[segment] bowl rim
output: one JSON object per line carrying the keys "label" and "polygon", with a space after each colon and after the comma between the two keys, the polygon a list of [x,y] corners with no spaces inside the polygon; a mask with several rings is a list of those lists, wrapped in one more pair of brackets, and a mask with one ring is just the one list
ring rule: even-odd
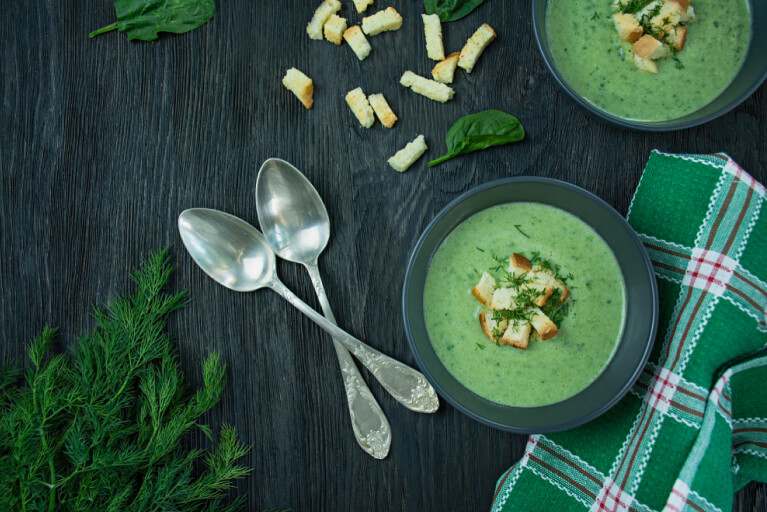
{"label": "bowl rim", "polygon": [[[559,86],[580,106],[599,118],[624,128],[640,131],[659,132],[666,132],[687,129],[704,124],[724,115],[737,107],[752,95],[767,79],[767,67],[761,72],[761,76],[734,100],[721,108],[702,117],[681,122],[677,121],[695,113],[691,113],[679,118],[662,121],[646,121],[632,120],[620,117],[600,108],[588,101],[574,90],[561,75],[553,62],[553,58],[546,48],[543,40],[546,35],[541,31],[545,20],[539,24],[538,4],[542,2],[547,6],[550,0],[532,0],[532,22],[534,34],[538,48],[547,68]],[[733,79],[733,82],[742,70],[742,65]],[[749,53],[751,50],[751,42],[749,42]]]}
{"label": "bowl rim", "polygon": [[[624,218],[610,205],[594,194],[578,186],[557,179],[529,176],[519,176],[490,181],[464,192],[447,204],[428,224],[417,241],[411,253],[403,282],[402,299],[403,324],[408,342],[417,364],[429,381],[446,401],[468,416],[482,423],[501,430],[524,434],[553,432],[571,429],[598,417],[618,402],[635,384],[648,361],[658,329],[659,315],[658,286],[650,258],[637,234]],[[540,184],[562,188],[569,192],[582,196],[607,214],[618,223],[637,248],[641,258],[652,300],[647,336],[640,356],[630,374],[625,377],[617,391],[609,398],[576,418],[532,427],[523,427],[508,421],[503,422],[482,416],[454,397],[437,379],[425,361],[414,336],[409,308],[411,303],[409,290],[412,284],[416,261],[433,230],[456,208],[469,198],[491,191],[496,188],[512,186],[516,184]],[[548,415],[564,404],[576,401],[589,389],[598,385],[615,361],[621,344],[627,335],[625,325],[619,344],[605,368],[585,389],[562,401],[537,407],[521,407],[507,406],[490,401],[472,392],[450,374],[436,355],[437,369],[445,372],[464,391],[485,404],[513,417],[517,414],[524,414],[528,411],[545,411]],[[454,225],[449,230],[437,243],[428,258],[424,272],[428,269],[434,254],[448,235],[459,225],[472,216],[491,207],[520,201],[511,200],[505,203],[497,203],[483,206],[470,212]],[[629,293],[628,286],[626,292],[628,301]],[[560,209],[567,209],[551,204]]]}

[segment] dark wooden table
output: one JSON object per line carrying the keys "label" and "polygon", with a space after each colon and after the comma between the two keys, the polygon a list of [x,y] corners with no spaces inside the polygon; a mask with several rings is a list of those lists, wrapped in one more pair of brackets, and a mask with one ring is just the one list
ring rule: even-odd
{"label": "dark wooden table", "polygon": [[[88,32],[114,21],[110,0],[3,0],[0,4],[0,121],[0,363],[23,357],[25,345],[46,324],[61,327],[61,349],[94,326],[89,307],[131,289],[126,274],[157,247],[172,243],[178,266],[172,286],[190,289],[192,305],[171,317],[170,332],[178,340],[181,363],[194,386],[200,383],[199,362],[209,351],[218,350],[228,365],[230,382],[221,403],[205,418],[214,426],[229,421],[253,450],[244,462],[256,469],[237,489],[249,493],[248,510],[287,506],[295,510],[485,510],[489,507],[497,477],[522,454],[525,438],[485,427],[445,404],[436,415],[419,415],[401,408],[373,379],[368,383],[392,423],[393,441],[389,458],[377,462],[359,450],[352,436],[335,356],[325,335],[273,293],[236,294],[213,283],[192,262],[182,247],[175,225],[179,211],[192,206],[219,208],[257,223],[253,190],[259,164],[272,155],[292,162],[311,179],[326,202],[333,224],[331,241],[319,264],[340,325],[388,354],[414,365],[400,319],[400,293],[407,260],[421,230],[445,204],[469,188],[501,177],[527,175],[554,177],[585,187],[624,213],[652,148],[675,152],[727,152],[759,180],[767,182],[767,88],[763,87],[732,112],[705,126],[673,133],[638,133],[607,125],[578,108],[555,83],[545,67],[532,34],[529,2],[489,0],[468,18],[444,26],[447,50],[455,51],[482,22],[490,22],[499,34],[470,76],[458,73],[455,99],[444,106],[416,95],[397,84],[405,68],[427,75],[431,67],[422,40],[421,1],[391,0],[406,19],[401,30],[372,37],[373,54],[360,64],[349,48],[307,38],[304,28],[319,0],[221,1],[212,22],[183,36],[166,36],[153,43],[129,42],[117,32],[89,40]],[[443,153],[445,131],[459,116],[488,108],[504,109],[520,117],[528,133],[524,142],[469,155],[430,169],[425,162]],[[383,92],[400,118],[394,129],[362,129],[344,103],[344,94],[359,85],[368,93]],[[315,107],[307,112],[280,84],[283,73],[294,65],[315,79]],[[392,171],[385,160],[421,132],[431,148],[405,175]],[[282,262],[278,269],[285,282],[313,306],[319,307],[303,268]],[[751,484],[736,496],[735,510],[767,510],[766,485]],[[360,20],[346,0],[343,15]],[[202,435],[190,443],[205,445]]]}

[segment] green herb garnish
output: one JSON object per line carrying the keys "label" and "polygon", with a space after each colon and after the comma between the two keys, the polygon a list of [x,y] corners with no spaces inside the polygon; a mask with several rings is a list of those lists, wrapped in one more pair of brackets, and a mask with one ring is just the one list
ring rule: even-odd
{"label": "green herb garnish", "polygon": [[[241,508],[244,497],[225,507],[223,500],[235,480],[248,474],[250,470],[235,463],[250,450],[237,442],[233,427],[223,426],[217,445],[209,454],[181,443],[197,429],[212,440],[212,430],[199,419],[218,402],[226,381],[224,364],[214,352],[202,363],[202,388],[188,394],[174,345],[164,330],[168,315],[188,302],[185,293],[163,293],[172,269],[165,250],[155,253],[133,276],[137,291],[94,310],[97,326],[93,332],[81,338],[68,354],[50,354],[56,331],[48,328],[27,348],[30,363],[26,371],[8,368],[0,372],[0,511],[116,511],[165,510],[188,511],[219,510],[232,511]],[[198,476],[193,476],[193,468],[203,463]]]}
{"label": "green herb garnish", "polygon": [[530,237],[521,229],[521,225],[517,224],[513,226],[524,236],[529,239]]}
{"label": "green herb garnish", "polygon": [[479,343],[476,343],[477,348],[483,350],[487,349],[485,348],[487,347]]}
{"label": "green herb garnish", "polygon": [[526,134],[519,120],[511,114],[497,110],[487,110],[466,116],[457,120],[449,130],[446,137],[446,142],[448,153],[434,160],[430,161],[428,165],[431,167],[457,156],[484,149],[493,146],[501,145],[522,140]]}
{"label": "green herb garnish", "polygon": [[598,12],[595,11],[591,18],[592,21],[598,20],[600,17],[598,13]]}
{"label": "green herb garnish", "polygon": [[484,0],[424,0],[424,6],[426,14],[437,14],[442,22],[448,22],[460,19],[468,15],[477,7],[482,4]]}
{"label": "green herb garnish", "polygon": [[116,29],[126,34],[128,40],[137,39],[147,41],[157,40],[159,32],[165,32],[181,34],[199,27],[211,19],[215,11],[215,0],[117,0],[114,5],[117,21],[111,24],[90,33],[89,37],[93,37]]}

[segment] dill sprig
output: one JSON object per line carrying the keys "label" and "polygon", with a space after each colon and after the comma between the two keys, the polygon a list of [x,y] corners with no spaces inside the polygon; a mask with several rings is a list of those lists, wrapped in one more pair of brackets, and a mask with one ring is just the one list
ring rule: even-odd
{"label": "dill sprig", "polygon": [[[57,330],[47,328],[27,347],[30,363],[24,372],[11,367],[0,370],[0,510],[19,511],[235,511],[243,506],[243,495],[227,505],[225,499],[234,482],[251,471],[235,462],[250,451],[237,441],[234,428],[223,425],[215,448],[210,452],[182,447],[182,441],[197,428],[212,440],[212,430],[198,419],[218,402],[226,383],[225,366],[214,352],[202,364],[203,387],[191,394],[187,393],[174,345],[164,331],[168,315],[188,303],[186,293],[163,293],[172,270],[166,248],[154,254],[132,275],[136,291],[94,311],[97,326],[93,332],[80,338],[69,354],[51,354]],[[194,466],[205,466],[201,471],[194,472]]]}

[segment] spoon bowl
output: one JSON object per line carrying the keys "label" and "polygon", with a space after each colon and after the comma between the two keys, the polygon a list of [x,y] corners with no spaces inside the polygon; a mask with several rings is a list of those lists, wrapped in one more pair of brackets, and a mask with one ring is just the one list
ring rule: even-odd
{"label": "spoon bowl", "polygon": [[269,244],[277,255],[289,261],[300,263],[315,263],[327,245],[330,234],[330,222],[327,210],[320,196],[314,187],[299,170],[289,163],[280,159],[272,158],[265,161],[259,172],[256,185],[256,198],[259,221]]}
{"label": "spoon bowl", "polygon": [[178,227],[182,240],[188,251],[200,268],[213,279],[227,288],[240,292],[250,292],[270,285],[276,276],[276,263],[274,254],[263,235],[246,222],[232,215],[216,210],[196,208],[186,210],[181,213],[178,220]]}

